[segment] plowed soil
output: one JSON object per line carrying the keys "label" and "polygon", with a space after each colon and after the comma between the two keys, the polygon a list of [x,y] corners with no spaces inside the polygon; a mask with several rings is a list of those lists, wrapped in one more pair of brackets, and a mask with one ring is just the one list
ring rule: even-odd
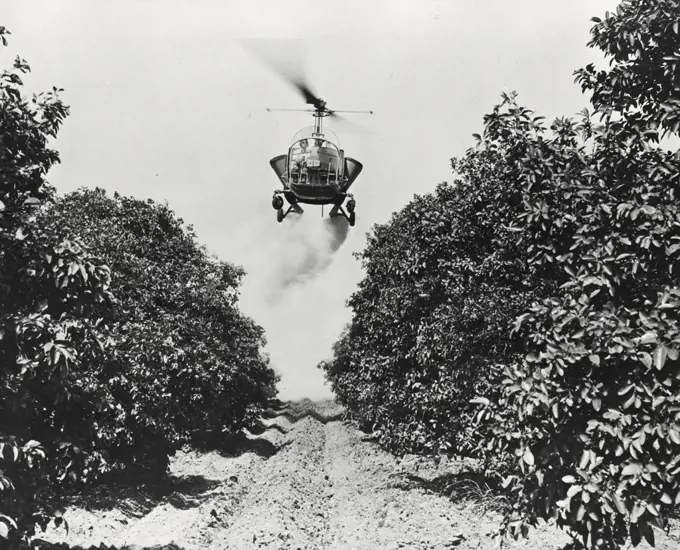
{"label": "plowed soil", "polygon": [[[70,529],[51,528],[41,538],[75,547],[105,546],[119,548],[229,549],[372,550],[406,549],[493,548],[500,542],[493,537],[501,518],[492,510],[493,496],[485,496],[472,480],[463,481],[467,465],[463,461],[427,460],[410,456],[400,460],[380,450],[365,434],[341,419],[342,410],[331,402],[292,404],[288,413],[265,419],[261,435],[248,434],[236,452],[180,452],[172,461],[170,479],[161,487],[109,487],[81,497],[64,514]],[[564,533],[549,526],[533,533],[529,542],[522,540],[509,545],[532,550],[557,550],[570,541]],[[668,550],[680,548],[680,537],[658,533],[657,548]]]}

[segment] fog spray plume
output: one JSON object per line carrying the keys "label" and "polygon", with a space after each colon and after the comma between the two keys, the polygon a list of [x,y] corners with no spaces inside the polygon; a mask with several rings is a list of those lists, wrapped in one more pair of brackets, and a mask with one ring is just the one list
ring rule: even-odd
{"label": "fog spray plume", "polygon": [[270,291],[266,301],[270,304],[276,302],[282,294],[293,287],[302,285],[311,281],[325,270],[332,262],[335,254],[346,240],[349,232],[349,226],[347,220],[342,217],[326,218],[320,224],[318,219],[314,219],[302,217],[298,218],[292,215],[283,223],[292,222],[286,227],[285,239],[280,248],[281,256],[271,260],[276,262],[272,275],[273,279],[268,286]]}

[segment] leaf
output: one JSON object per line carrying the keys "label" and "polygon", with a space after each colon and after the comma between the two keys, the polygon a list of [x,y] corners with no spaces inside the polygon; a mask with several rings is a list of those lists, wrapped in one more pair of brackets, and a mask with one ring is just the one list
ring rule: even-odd
{"label": "leaf", "polygon": [[579,508],[577,512],[576,519],[577,522],[581,522],[584,516],[585,516],[586,510],[585,506],[582,504]]}
{"label": "leaf", "polygon": [[18,529],[18,526],[16,522],[12,517],[2,514],[0,514],[0,520],[4,521],[5,522],[15,529]]}
{"label": "leaf", "polygon": [[534,465],[534,456],[529,447],[526,447],[522,458],[525,463],[530,466]]}
{"label": "leaf", "polygon": [[637,397],[636,396],[634,392],[623,404],[622,406],[624,410],[628,409],[629,408],[633,405]]}
{"label": "leaf", "polygon": [[666,397],[662,395],[657,395],[654,399],[652,404],[652,408],[655,409],[656,408],[666,400]]}
{"label": "leaf", "polygon": [[481,404],[485,406],[489,406],[490,404],[490,400],[484,397],[476,397],[472,399],[471,398],[470,403],[475,404]]}
{"label": "leaf", "polygon": [[14,529],[18,529],[17,524],[14,519],[4,514],[0,514],[0,536],[4,538],[8,538],[9,532],[9,526],[13,527]]}
{"label": "leaf", "polygon": [[600,359],[599,355],[595,354],[588,355],[590,360],[594,365],[599,366],[600,364]]}
{"label": "leaf", "polygon": [[647,542],[651,547],[655,547],[655,543],[654,532],[651,526],[647,523],[640,524],[640,529],[644,537]]}
{"label": "leaf", "polygon": [[655,332],[647,332],[640,338],[639,342],[640,344],[644,344],[655,343],[657,340],[657,336]]}
{"label": "leaf", "polygon": [[640,544],[641,540],[641,535],[639,526],[637,524],[637,517],[635,521],[631,521],[629,528],[629,532],[632,544],[635,548]]}
{"label": "leaf", "polygon": [[669,427],[668,433],[671,439],[675,444],[680,445],[680,432],[679,432],[675,429],[671,427],[670,429]]}
{"label": "leaf", "polygon": [[644,514],[645,508],[640,502],[636,502],[634,505],[630,515],[630,520],[633,524],[637,523],[638,519]]}
{"label": "leaf", "polygon": [[648,368],[651,368],[653,361],[652,357],[649,353],[645,352],[640,352],[638,356],[643,364]]}
{"label": "leaf", "polygon": [[614,493],[612,497],[612,501],[613,500],[616,507],[619,512],[624,515],[628,515],[628,511],[623,500],[621,498],[618,493]]}
{"label": "leaf", "polygon": [[0,451],[4,460],[14,462],[18,461],[19,453],[19,448],[11,444],[0,445]]}
{"label": "leaf", "polygon": [[628,477],[633,476],[639,474],[642,470],[642,466],[638,463],[632,463],[625,466],[622,471],[622,477]]}
{"label": "leaf", "polygon": [[661,370],[665,363],[668,353],[668,349],[663,345],[659,345],[654,352],[654,364],[657,370]]}
{"label": "leaf", "polygon": [[617,394],[620,396],[624,395],[629,391],[635,387],[635,385],[634,384],[630,384],[626,386],[618,391]]}
{"label": "leaf", "polygon": [[562,481],[569,484],[573,484],[576,483],[576,478],[572,475],[567,475],[563,477],[562,476]]}
{"label": "leaf", "polygon": [[577,484],[574,484],[568,489],[567,496],[571,498],[577,494],[582,491],[582,486]]}
{"label": "leaf", "polygon": [[504,478],[502,482],[502,486],[504,489],[508,487],[513,481],[514,480],[514,476],[508,476]]}

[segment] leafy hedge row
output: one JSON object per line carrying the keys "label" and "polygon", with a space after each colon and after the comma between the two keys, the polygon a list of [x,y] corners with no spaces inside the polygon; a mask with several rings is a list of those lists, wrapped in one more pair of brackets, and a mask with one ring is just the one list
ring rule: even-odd
{"label": "leafy hedge row", "polygon": [[238,290],[244,273],[242,269],[212,257],[197,242],[195,234],[167,206],[120,196],[108,197],[102,189],[79,191],[58,199],[45,215],[46,223],[64,227],[81,237],[91,250],[112,269],[111,291],[115,299],[114,306],[103,318],[114,343],[101,372],[111,395],[122,407],[120,436],[108,432],[107,437],[123,439],[116,442],[116,461],[127,466],[133,463],[148,467],[159,458],[162,472],[167,462],[167,455],[157,453],[161,441],[173,448],[189,441],[203,443],[219,437],[223,431],[236,431],[254,421],[258,412],[274,394],[276,379],[260,349],[265,344],[263,330],[238,311]]}
{"label": "leafy hedge row", "polygon": [[[263,331],[238,311],[237,299],[242,270],[210,257],[197,243],[195,236],[167,207],[119,197],[109,198],[101,191],[84,191],[59,199],[45,180],[47,172],[60,158],[49,146],[69,112],[55,89],[26,99],[22,94],[22,76],[30,70],[24,60],[16,59],[13,69],[0,73],[0,546],[9,548],[25,546],[36,529],[58,515],[57,498],[66,486],[91,482],[110,470],[132,467],[163,474],[172,451],[187,440],[217,440],[223,430],[232,431],[251,421],[275,391],[275,376],[262,352]],[[5,46],[8,31],[0,26],[0,39]]]}
{"label": "leafy hedge row", "polygon": [[[377,425],[384,443],[396,449],[418,450],[452,441],[463,451],[486,459],[489,471],[500,472],[511,503],[502,530],[511,537],[526,536],[530,527],[553,517],[574,536],[574,548],[620,548],[626,540],[654,542],[654,527],[665,527],[669,512],[680,503],[680,286],[678,282],[680,247],[680,155],[657,145],[662,131],[677,135],[680,128],[680,3],[676,0],[624,0],[616,13],[595,21],[592,44],[601,47],[613,62],[610,71],[597,71],[591,65],[576,75],[585,92],[591,91],[597,122],[586,111],[575,120],[557,119],[548,129],[510,95],[484,119],[485,127],[478,146],[454,164],[459,180],[440,187],[435,195],[416,199],[386,225],[375,228],[362,255],[367,275],[350,301],[354,314],[352,324],[337,343],[333,360],[322,365],[341,400]],[[462,235],[458,224],[445,223],[438,234],[428,224],[454,218],[459,211],[472,227]],[[487,334],[486,346],[467,354],[458,352]],[[489,267],[496,265],[515,286],[503,284]],[[438,282],[436,303],[426,298],[434,280]],[[433,268],[430,276],[422,274],[421,257]],[[466,207],[479,201],[481,217]],[[425,383],[415,391],[410,380]],[[420,434],[415,442],[408,429]],[[488,195],[488,185],[499,191]]]}
{"label": "leafy hedge row", "polygon": [[[385,225],[376,226],[364,251],[358,254],[367,274],[349,301],[354,313],[352,323],[335,345],[334,359],[321,365],[339,398],[379,432],[381,444],[397,452],[471,451],[476,446],[466,430],[476,410],[469,400],[478,393],[493,394],[502,373],[495,365],[521,356],[524,343],[505,329],[512,320],[540,297],[551,295],[555,283],[537,277],[529,267],[527,247],[516,244],[515,234],[497,229],[509,225],[521,208],[519,188],[499,178],[497,152],[486,148],[452,164],[462,177],[452,185],[440,184],[435,193],[416,198]],[[455,364],[465,368],[450,368]]]}

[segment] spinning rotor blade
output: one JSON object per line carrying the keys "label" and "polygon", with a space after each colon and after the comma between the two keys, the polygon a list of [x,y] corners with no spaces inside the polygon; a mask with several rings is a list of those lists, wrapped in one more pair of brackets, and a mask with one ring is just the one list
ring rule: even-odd
{"label": "spinning rotor blade", "polygon": [[297,90],[307,104],[316,107],[322,105],[323,101],[313,93],[306,80],[303,67],[304,49],[304,44],[301,40],[271,39],[250,39],[242,41],[243,47],[263,64],[273,71],[290,85]]}
{"label": "spinning rotor blade", "polygon": [[367,114],[373,114],[373,110],[328,110],[328,112],[332,114],[339,113],[348,113]]}
{"label": "spinning rotor blade", "polygon": [[316,111],[313,109],[301,109],[279,108],[267,108],[265,109],[269,112],[307,112],[312,113]]}
{"label": "spinning rotor blade", "polygon": [[[366,135],[373,134],[370,130],[342,116],[337,114],[338,111],[331,111],[330,118],[336,128],[341,129],[349,133]],[[339,111],[341,112],[368,113],[372,114],[374,111]]]}

